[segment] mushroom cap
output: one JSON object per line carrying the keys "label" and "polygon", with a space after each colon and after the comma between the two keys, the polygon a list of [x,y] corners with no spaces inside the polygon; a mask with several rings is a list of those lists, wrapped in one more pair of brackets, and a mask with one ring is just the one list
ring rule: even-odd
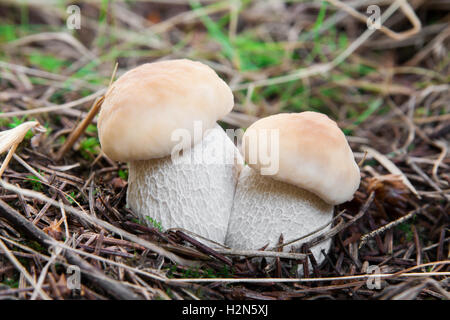
{"label": "mushroom cap", "polygon": [[[242,148],[246,162],[254,169],[263,174],[268,165],[268,159],[278,161],[278,170],[267,174],[274,179],[288,183],[312,192],[328,203],[334,205],[351,200],[360,183],[360,173],[359,168],[355,161],[352,151],[344,135],[335,122],[323,114],[312,112],[304,112],[300,113],[284,113],[271,116],[258,120],[247,129],[243,137]],[[278,132],[278,139],[271,135],[271,129],[277,129],[273,132]],[[276,144],[271,144],[272,140]]]}
{"label": "mushroom cap", "polygon": [[200,141],[203,135],[194,134],[194,122],[200,121],[203,131],[214,127],[216,121],[230,112],[234,104],[233,94],[227,84],[208,66],[202,63],[184,59],[143,64],[125,73],[114,82],[106,94],[98,119],[98,129],[101,146],[104,153],[113,160],[124,161],[146,160],[168,156],[179,141],[173,141],[172,134],[176,129],[186,129],[191,135],[191,146]]}

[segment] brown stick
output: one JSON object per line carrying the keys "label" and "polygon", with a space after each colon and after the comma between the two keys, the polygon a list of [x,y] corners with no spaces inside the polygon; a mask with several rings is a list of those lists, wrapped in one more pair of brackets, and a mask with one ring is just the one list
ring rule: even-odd
{"label": "brown stick", "polygon": [[205,245],[194,239],[179,230],[174,233],[182,239],[190,243],[195,246],[198,250],[204,253],[212,256],[230,266],[232,266],[232,261],[217,252],[211,248],[210,248]]}
{"label": "brown stick", "polygon": [[93,119],[99,111],[102,104],[104,100],[104,95],[96,100],[93,106],[87,115],[78,125],[71,133],[61,148],[60,148],[55,157],[58,162],[63,156],[74,144],[84,132],[89,124],[91,123]]}
{"label": "brown stick", "polygon": [[110,89],[116,73],[118,67],[118,63],[116,63],[109,83],[107,92],[102,96],[96,100],[93,106],[85,117],[72,132],[66,141],[57,153],[56,156],[56,160],[59,161],[63,156],[73,145],[79,138],[83,134],[87,127],[92,121],[93,119],[99,111],[104,100]]}
{"label": "brown stick", "polygon": [[11,159],[11,158],[15,151],[18,145],[19,144],[16,144],[12,145],[9,151],[0,168],[0,179],[3,173],[6,169]]}

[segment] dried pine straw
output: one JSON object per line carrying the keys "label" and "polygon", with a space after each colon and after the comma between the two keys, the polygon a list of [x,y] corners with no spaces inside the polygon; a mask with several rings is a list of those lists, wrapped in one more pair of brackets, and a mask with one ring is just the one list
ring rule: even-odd
{"label": "dried pine straw", "polygon": [[[21,25],[21,1],[7,0],[0,5],[0,20],[21,30],[9,32],[6,41],[0,34],[0,155],[0,298],[43,299],[262,299],[450,299],[448,287],[449,265],[450,159],[447,152],[450,135],[449,36],[448,19],[437,1],[371,1],[382,7],[383,29],[368,29],[365,23],[366,1],[273,1],[273,7],[251,2],[226,1],[183,4],[163,1],[111,2],[106,14],[99,1],[82,1],[83,28],[70,34],[65,27],[66,12],[64,7],[43,4],[27,7],[31,26]],[[345,132],[361,169],[361,185],[353,200],[336,207],[331,229],[321,236],[306,235],[284,241],[281,234],[278,250],[236,250],[210,242],[197,242],[188,230],[174,229],[165,231],[140,223],[126,206],[127,164],[111,161],[100,151],[95,128],[97,112],[118,65],[116,78],[136,65],[164,58],[190,58],[208,63],[231,87],[235,96],[235,109],[220,122],[226,128],[245,128],[258,119],[276,113],[312,110],[329,114]],[[309,248],[330,238],[334,241],[321,266],[311,256]],[[81,289],[68,289],[69,267],[76,265],[81,270]],[[300,243],[308,236],[313,239],[294,252],[282,252],[281,248],[292,242]],[[311,272],[297,274],[298,265],[312,266]],[[46,28],[50,17],[57,30]],[[378,280],[381,286],[374,289],[369,284]],[[47,61],[61,65],[49,69]],[[45,28],[33,29],[35,24]]]}

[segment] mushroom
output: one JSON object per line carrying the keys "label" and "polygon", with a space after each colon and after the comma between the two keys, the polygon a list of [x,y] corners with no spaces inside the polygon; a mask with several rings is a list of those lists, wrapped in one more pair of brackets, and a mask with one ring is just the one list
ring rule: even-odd
{"label": "mushroom", "polygon": [[202,63],[184,59],[144,64],[127,72],[114,82],[105,96],[98,119],[98,130],[102,150],[111,159],[129,163],[127,198],[127,205],[139,219],[151,226],[158,224],[164,229],[175,228],[182,228],[201,236],[220,243],[224,243],[237,180],[243,161],[238,150],[222,128],[215,122],[231,111],[234,104],[232,92],[226,83],[209,67]]}
{"label": "mushroom", "polygon": [[[235,249],[260,249],[267,245],[267,250],[274,249],[279,243],[280,235],[283,234],[283,243],[287,243],[309,234],[328,224],[326,228],[295,243],[284,247],[284,251],[300,248],[301,244],[330,229],[333,215],[333,206],[351,200],[360,183],[360,173],[352,152],[344,135],[335,122],[325,115],[314,112],[283,113],[261,119],[252,124],[245,132],[242,142],[242,149],[247,166],[242,169],[239,178],[225,244]],[[328,250],[332,240],[326,240],[310,249],[319,264],[323,259],[322,249]]]}

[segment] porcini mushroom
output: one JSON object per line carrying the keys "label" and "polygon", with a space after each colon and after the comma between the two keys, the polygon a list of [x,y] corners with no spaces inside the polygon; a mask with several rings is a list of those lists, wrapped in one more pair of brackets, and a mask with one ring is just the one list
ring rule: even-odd
{"label": "porcini mushroom", "polygon": [[184,59],[144,64],[127,72],[114,82],[105,97],[98,120],[99,137],[103,152],[110,158],[117,161],[129,162],[127,201],[128,206],[140,219],[150,225],[157,221],[164,229],[173,228],[183,228],[201,236],[220,243],[224,242],[235,189],[242,159],[236,147],[216,121],[230,112],[234,104],[232,92],[226,83],[209,67],[202,63]]}
{"label": "porcini mushroom", "polygon": [[[243,137],[242,146],[245,161],[250,166],[245,166],[240,173],[226,239],[226,245],[236,249],[260,249],[267,245],[266,250],[275,249],[282,233],[284,243],[297,239],[319,229],[331,222],[333,215],[333,206],[351,200],[360,183],[360,173],[352,152],[344,135],[335,122],[325,115],[313,112],[279,114],[258,120],[247,129]],[[322,249],[328,250],[332,241],[327,240],[310,249],[319,264],[324,258],[320,253]],[[319,232],[291,245],[284,247],[284,251],[288,251],[292,248],[299,248],[301,244],[330,229],[329,225]]]}

